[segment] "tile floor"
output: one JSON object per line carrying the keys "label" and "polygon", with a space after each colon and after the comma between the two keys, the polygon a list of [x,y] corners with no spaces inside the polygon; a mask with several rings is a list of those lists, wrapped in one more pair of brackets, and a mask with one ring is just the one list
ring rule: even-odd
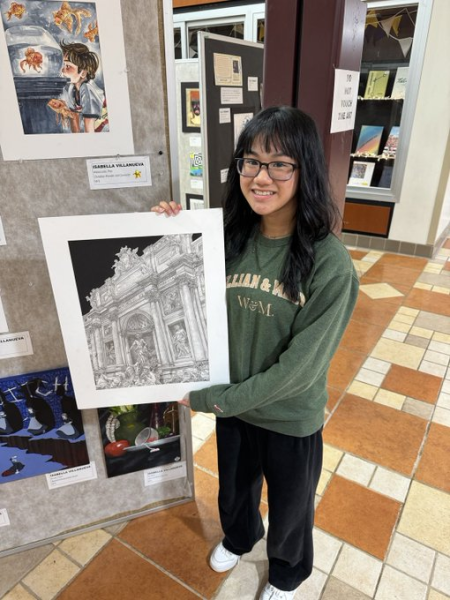
{"label": "tile floor", "polygon": [[[372,251],[350,250],[361,278],[361,290],[353,318],[334,359],[330,371],[327,422],[324,432],[325,450],[323,473],[318,487],[315,538],[316,555],[313,575],[299,590],[295,598],[307,600],[450,600],[450,238],[433,260]],[[7,600],[106,600],[116,596],[122,600],[175,599],[254,600],[265,581],[266,571],[264,539],[230,574],[216,574],[207,567],[207,554],[221,538],[216,505],[217,483],[214,418],[200,413],[193,417],[196,501],[129,521],[122,525],[101,529],[0,559],[0,596]],[[261,508],[265,516],[268,510],[264,492]]]}

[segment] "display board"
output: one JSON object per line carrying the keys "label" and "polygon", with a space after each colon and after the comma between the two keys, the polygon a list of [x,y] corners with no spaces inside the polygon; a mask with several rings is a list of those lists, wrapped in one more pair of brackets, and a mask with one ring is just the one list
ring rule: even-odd
{"label": "display board", "polygon": [[175,67],[177,96],[177,123],[178,151],[180,186],[180,196],[181,202],[186,209],[204,208],[203,197],[203,156],[201,136],[201,103],[196,101],[195,91],[199,92],[199,59],[175,60]]}
{"label": "display board", "polygon": [[228,170],[238,136],[247,121],[261,109],[263,66],[263,44],[231,39],[227,37],[200,32],[199,37],[200,90],[202,113],[203,180],[205,201],[209,207],[220,207]]}
{"label": "display board", "polygon": [[[31,96],[42,83],[48,96],[40,114],[30,111],[35,125],[46,120],[44,134],[37,128],[24,133],[22,141],[27,151],[16,159],[6,155],[7,138],[0,139],[5,154],[0,159],[0,449],[0,555],[11,553],[34,545],[193,499],[193,475],[189,412],[161,402],[157,411],[144,404],[137,415],[123,394],[116,399],[121,408],[82,411],[79,423],[76,411],[72,412],[75,391],[71,388],[64,347],[38,225],[38,218],[79,215],[144,212],[171,194],[167,107],[165,95],[163,0],[152,2],[144,0],[113,0],[108,6],[115,9],[115,40],[111,40],[104,13],[97,11],[98,23],[93,19],[95,6],[106,6],[104,1],[85,3],[47,0],[51,9],[46,31],[27,45],[33,53],[15,42],[25,35],[18,27],[34,26],[32,16],[26,12],[32,3],[14,4],[3,21],[2,42],[13,61],[13,51],[18,53],[18,71],[11,61],[17,98],[25,86]],[[61,31],[65,41],[82,42],[91,51],[96,48],[104,65],[104,87],[111,106],[111,129],[120,117],[120,105],[116,103],[114,77],[127,82],[128,93],[120,97],[124,112],[131,116],[131,128],[122,154],[114,143],[106,151],[93,142],[107,131],[100,129],[88,134],[90,121],[67,104],[54,102],[68,82],[68,76],[60,76],[63,61],[73,62],[57,41]],[[106,51],[113,45],[123,49],[113,66],[106,58]],[[2,108],[20,100],[0,88]],[[138,422],[139,432],[147,428],[145,439],[137,438],[136,427],[127,442],[127,434]],[[40,78],[52,64],[54,80],[48,82]],[[78,443],[79,450],[68,454],[62,450],[71,443]],[[39,135],[45,142],[45,161],[39,155]],[[21,447],[18,438],[34,436],[29,445]],[[86,132],[75,133],[72,122],[81,123]],[[70,470],[54,472],[47,462]],[[9,68],[2,73],[2,82],[12,76]],[[73,154],[66,141],[74,138]],[[32,462],[33,453],[45,460]],[[53,420],[46,417],[45,406],[53,415]],[[8,107],[18,115],[18,105]],[[48,127],[57,127],[50,137]]]}

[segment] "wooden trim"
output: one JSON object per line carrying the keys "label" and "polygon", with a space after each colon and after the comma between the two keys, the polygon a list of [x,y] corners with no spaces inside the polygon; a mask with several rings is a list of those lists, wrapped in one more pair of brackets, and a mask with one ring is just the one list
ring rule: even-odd
{"label": "wooden trim", "polygon": [[214,0],[214,2],[211,2],[211,0],[173,0],[173,7],[174,9],[188,7],[209,4],[215,4],[219,2],[225,2],[229,0]]}

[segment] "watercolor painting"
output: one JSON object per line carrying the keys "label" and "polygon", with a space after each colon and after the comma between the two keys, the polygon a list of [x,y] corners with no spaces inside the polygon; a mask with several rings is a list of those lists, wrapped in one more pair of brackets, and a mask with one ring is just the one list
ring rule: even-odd
{"label": "watercolor painting", "polygon": [[134,154],[120,0],[71,1],[61,0],[0,0],[2,27],[0,33],[0,68],[2,73],[0,88],[3,109],[0,115],[0,139],[4,160],[59,158],[113,154]]}
{"label": "watercolor painting", "polygon": [[109,130],[107,107],[101,59],[100,34],[95,2],[72,2],[24,1],[20,3],[9,0],[1,0],[0,5],[5,36],[23,126],[24,134],[58,133],[105,132]]}

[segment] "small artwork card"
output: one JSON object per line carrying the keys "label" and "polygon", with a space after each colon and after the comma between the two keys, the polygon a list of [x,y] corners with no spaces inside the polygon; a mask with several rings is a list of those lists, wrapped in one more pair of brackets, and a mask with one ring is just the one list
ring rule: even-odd
{"label": "small artwork card", "polygon": [[392,158],[396,156],[398,144],[399,135],[399,131],[400,127],[398,126],[393,126],[390,132],[387,140],[383,150],[383,154]]}
{"label": "small artwork card", "polygon": [[353,161],[352,169],[348,184],[350,185],[357,186],[370,187],[374,170],[375,164],[374,162],[361,161]]}
{"label": "small artwork card", "polygon": [[359,136],[355,152],[358,154],[377,155],[379,150],[382,134],[384,129],[382,126],[366,125],[362,125]]}

